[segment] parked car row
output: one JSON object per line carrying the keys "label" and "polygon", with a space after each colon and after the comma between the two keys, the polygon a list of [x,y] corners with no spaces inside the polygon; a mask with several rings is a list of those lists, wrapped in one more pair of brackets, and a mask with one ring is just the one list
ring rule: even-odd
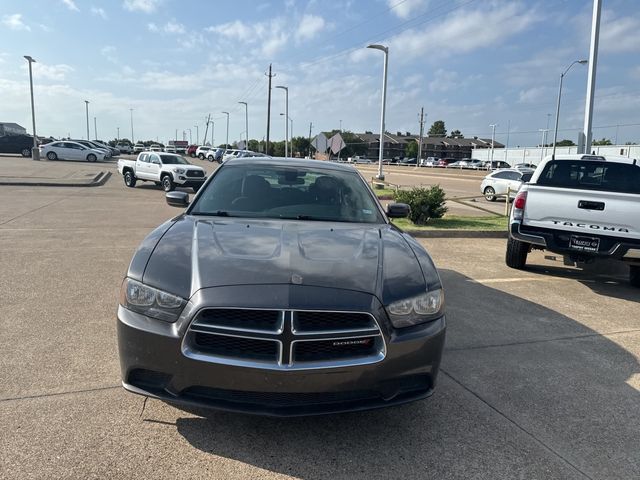
{"label": "parked car row", "polygon": [[76,141],[67,140],[63,141],[54,141],[41,146],[40,149],[41,155],[52,161],[57,160],[75,160],[93,162],[105,160],[111,156],[105,149],[94,146],[91,142],[85,141]]}

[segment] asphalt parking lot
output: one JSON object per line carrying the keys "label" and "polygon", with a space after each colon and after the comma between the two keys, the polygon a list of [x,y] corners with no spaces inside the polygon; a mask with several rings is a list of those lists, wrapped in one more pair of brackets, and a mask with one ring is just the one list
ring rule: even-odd
{"label": "asphalt parking lot", "polygon": [[[567,267],[561,261],[540,252],[531,253],[528,271],[513,271],[504,265],[505,239],[441,238],[421,239],[441,270],[447,298],[447,343],[437,390],[433,398],[408,405],[363,413],[296,419],[274,419],[215,412],[203,417],[182,411],[155,400],[144,400],[121,389],[115,330],[115,315],[120,284],[136,246],[152,228],[180,211],[165,204],[162,190],[150,183],[127,189],[116,172],[101,188],[0,186],[0,333],[0,419],[0,478],[232,478],[385,478],[586,479],[638,478],[640,459],[640,291],[626,284],[627,269],[596,264],[584,270]],[[86,171],[115,168],[110,164],[81,164]],[[75,168],[63,163],[46,168]]]}

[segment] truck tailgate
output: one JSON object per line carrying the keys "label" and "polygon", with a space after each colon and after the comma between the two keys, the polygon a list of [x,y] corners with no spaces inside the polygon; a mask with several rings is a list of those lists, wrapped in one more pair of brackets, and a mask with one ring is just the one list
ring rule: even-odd
{"label": "truck tailgate", "polygon": [[570,231],[586,234],[611,235],[618,237],[634,239],[640,239],[640,195],[605,191],[571,189],[534,185],[529,185],[522,224],[527,226]]}

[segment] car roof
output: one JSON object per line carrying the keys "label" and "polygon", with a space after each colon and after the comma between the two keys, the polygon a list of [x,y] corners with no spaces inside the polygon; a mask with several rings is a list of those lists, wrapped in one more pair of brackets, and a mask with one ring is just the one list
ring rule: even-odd
{"label": "car roof", "polygon": [[607,161],[611,162],[624,163],[637,164],[638,160],[637,159],[624,156],[614,155],[608,155],[604,156],[600,155],[580,154],[567,154],[565,155],[561,155],[549,156],[544,159],[545,163],[552,160],[560,161],[569,160],[584,160]]}
{"label": "car roof", "polygon": [[255,166],[286,166],[314,168],[352,172],[358,172],[355,168],[347,164],[336,163],[327,161],[307,159],[278,157],[268,157],[263,156],[259,157],[247,157],[227,160],[223,165],[245,165],[249,164]]}

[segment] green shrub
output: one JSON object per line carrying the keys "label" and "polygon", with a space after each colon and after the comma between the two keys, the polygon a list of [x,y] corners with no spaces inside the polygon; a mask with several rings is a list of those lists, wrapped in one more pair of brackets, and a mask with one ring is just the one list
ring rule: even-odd
{"label": "green shrub", "polygon": [[440,218],[446,213],[447,209],[445,205],[445,192],[439,185],[435,185],[428,188],[417,187],[410,190],[401,190],[396,193],[395,198],[395,202],[408,204],[411,208],[410,219],[414,224],[426,224],[430,218]]}

